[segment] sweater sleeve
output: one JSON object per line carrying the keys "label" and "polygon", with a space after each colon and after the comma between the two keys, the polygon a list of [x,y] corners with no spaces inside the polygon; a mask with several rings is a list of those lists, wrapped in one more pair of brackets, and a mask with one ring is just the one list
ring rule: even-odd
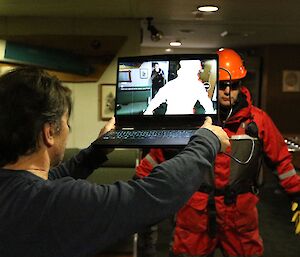
{"label": "sweater sleeve", "polygon": [[52,168],[49,172],[49,180],[52,180],[68,176],[70,176],[76,179],[80,178],[85,179],[97,168],[104,162],[107,160],[106,154],[96,145],[91,144],[88,148],[81,150],[78,154],[74,156],[69,160],[60,164],[56,167]]}
{"label": "sweater sleeve", "polygon": [[117,182],[112,185],[95,185],[83,180],[77,180],[63,179],[64,183],[60,180],[51,182],[56,186],[47,203],[46,210],[49,206],[49,222],[52,227],[51,232],[55,241],[54,245],[58,244],[69,257],[73,253],[92,254],[101,250],[120,239],[132,234],[173,214],[184,204],[199,187],[205,175],[213,172],[213,163],[220,146],[218,138],[210,131],[206,129],[199,129],[192,138],[184,150],[173,158],[155,167],[153,172],[149,176],[142,179],[132,180],[127,183],[123,182]]}

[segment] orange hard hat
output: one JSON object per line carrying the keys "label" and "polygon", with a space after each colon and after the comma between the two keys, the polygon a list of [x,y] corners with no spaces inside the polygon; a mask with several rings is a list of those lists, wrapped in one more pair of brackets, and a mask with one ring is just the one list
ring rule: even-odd
{"label": "orange hard hat", "polygon": [[219,56],[219,79],[220,81],[227,80],[235,80],[244,78],[246,75],[247,71],[243,64],[243,62],[239,54],[233,50],[231,49],[222,48],[217,51],[217,53]]}

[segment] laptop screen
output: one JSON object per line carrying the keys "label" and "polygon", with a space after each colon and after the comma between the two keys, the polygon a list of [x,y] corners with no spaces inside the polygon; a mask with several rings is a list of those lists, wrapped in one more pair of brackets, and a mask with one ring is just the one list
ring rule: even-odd
{"label": "laptop screen", "polygon": [[118,59],[117,80],[117,87],[115,109],[115,118],[123,123],[138,123],[136,125],[148,123],[150,127],[151,125],[159,123],[164,126],[174,126],[180,119],[183,123],[188,122],[191,127],[193,124],[198,124],[208,115],[216,119],[218,112],[217,96],[218,92],[218,58],[216,54],[178,54],[176,55],[140,56],[134,57],[122,57]]}

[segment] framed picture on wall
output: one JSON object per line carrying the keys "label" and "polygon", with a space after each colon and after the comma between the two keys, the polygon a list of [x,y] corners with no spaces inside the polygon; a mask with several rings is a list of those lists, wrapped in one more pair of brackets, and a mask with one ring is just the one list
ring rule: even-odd
{"label": "framed picture on wall", "polygon": [[284,70],[283,73],[283,78],[282,91],[285,92],[300,92],[300,71],[294,70]]}
{"label": "framed picture on wall", "polygon": [[140,71],[140,78],[143,79],[147,79],[148,77],[148,70],[143,68],[141,68]]}
{"label": "framed picture on wall", "polygon": [[112,117],[114,116],[115,103],[116,85],[114,84],[100,84],[98,88],[99,91],[98,95],[99,103],[99,119],[102,120],[108,120]]}

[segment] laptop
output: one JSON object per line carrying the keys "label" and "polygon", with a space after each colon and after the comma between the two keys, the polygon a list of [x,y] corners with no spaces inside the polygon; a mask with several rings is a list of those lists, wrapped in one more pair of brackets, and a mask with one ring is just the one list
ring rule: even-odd
{"label": "laptop", "polygon": [[94,144],[100,145],[104,147],[141,148],[157,147],[164,148],[173,148],[184,147],[188,142],[191,136],[203,123],[206,116],[211,116],[213,121],[217,121],[219,113],[218,98],[218,56],[214,54],[172,54],[170,55],[161,55],[126,57],[122,57],[118,58],[115,109],[114,113],[116,121],[116,129],[107,133],[103,137],[96,140]]}

